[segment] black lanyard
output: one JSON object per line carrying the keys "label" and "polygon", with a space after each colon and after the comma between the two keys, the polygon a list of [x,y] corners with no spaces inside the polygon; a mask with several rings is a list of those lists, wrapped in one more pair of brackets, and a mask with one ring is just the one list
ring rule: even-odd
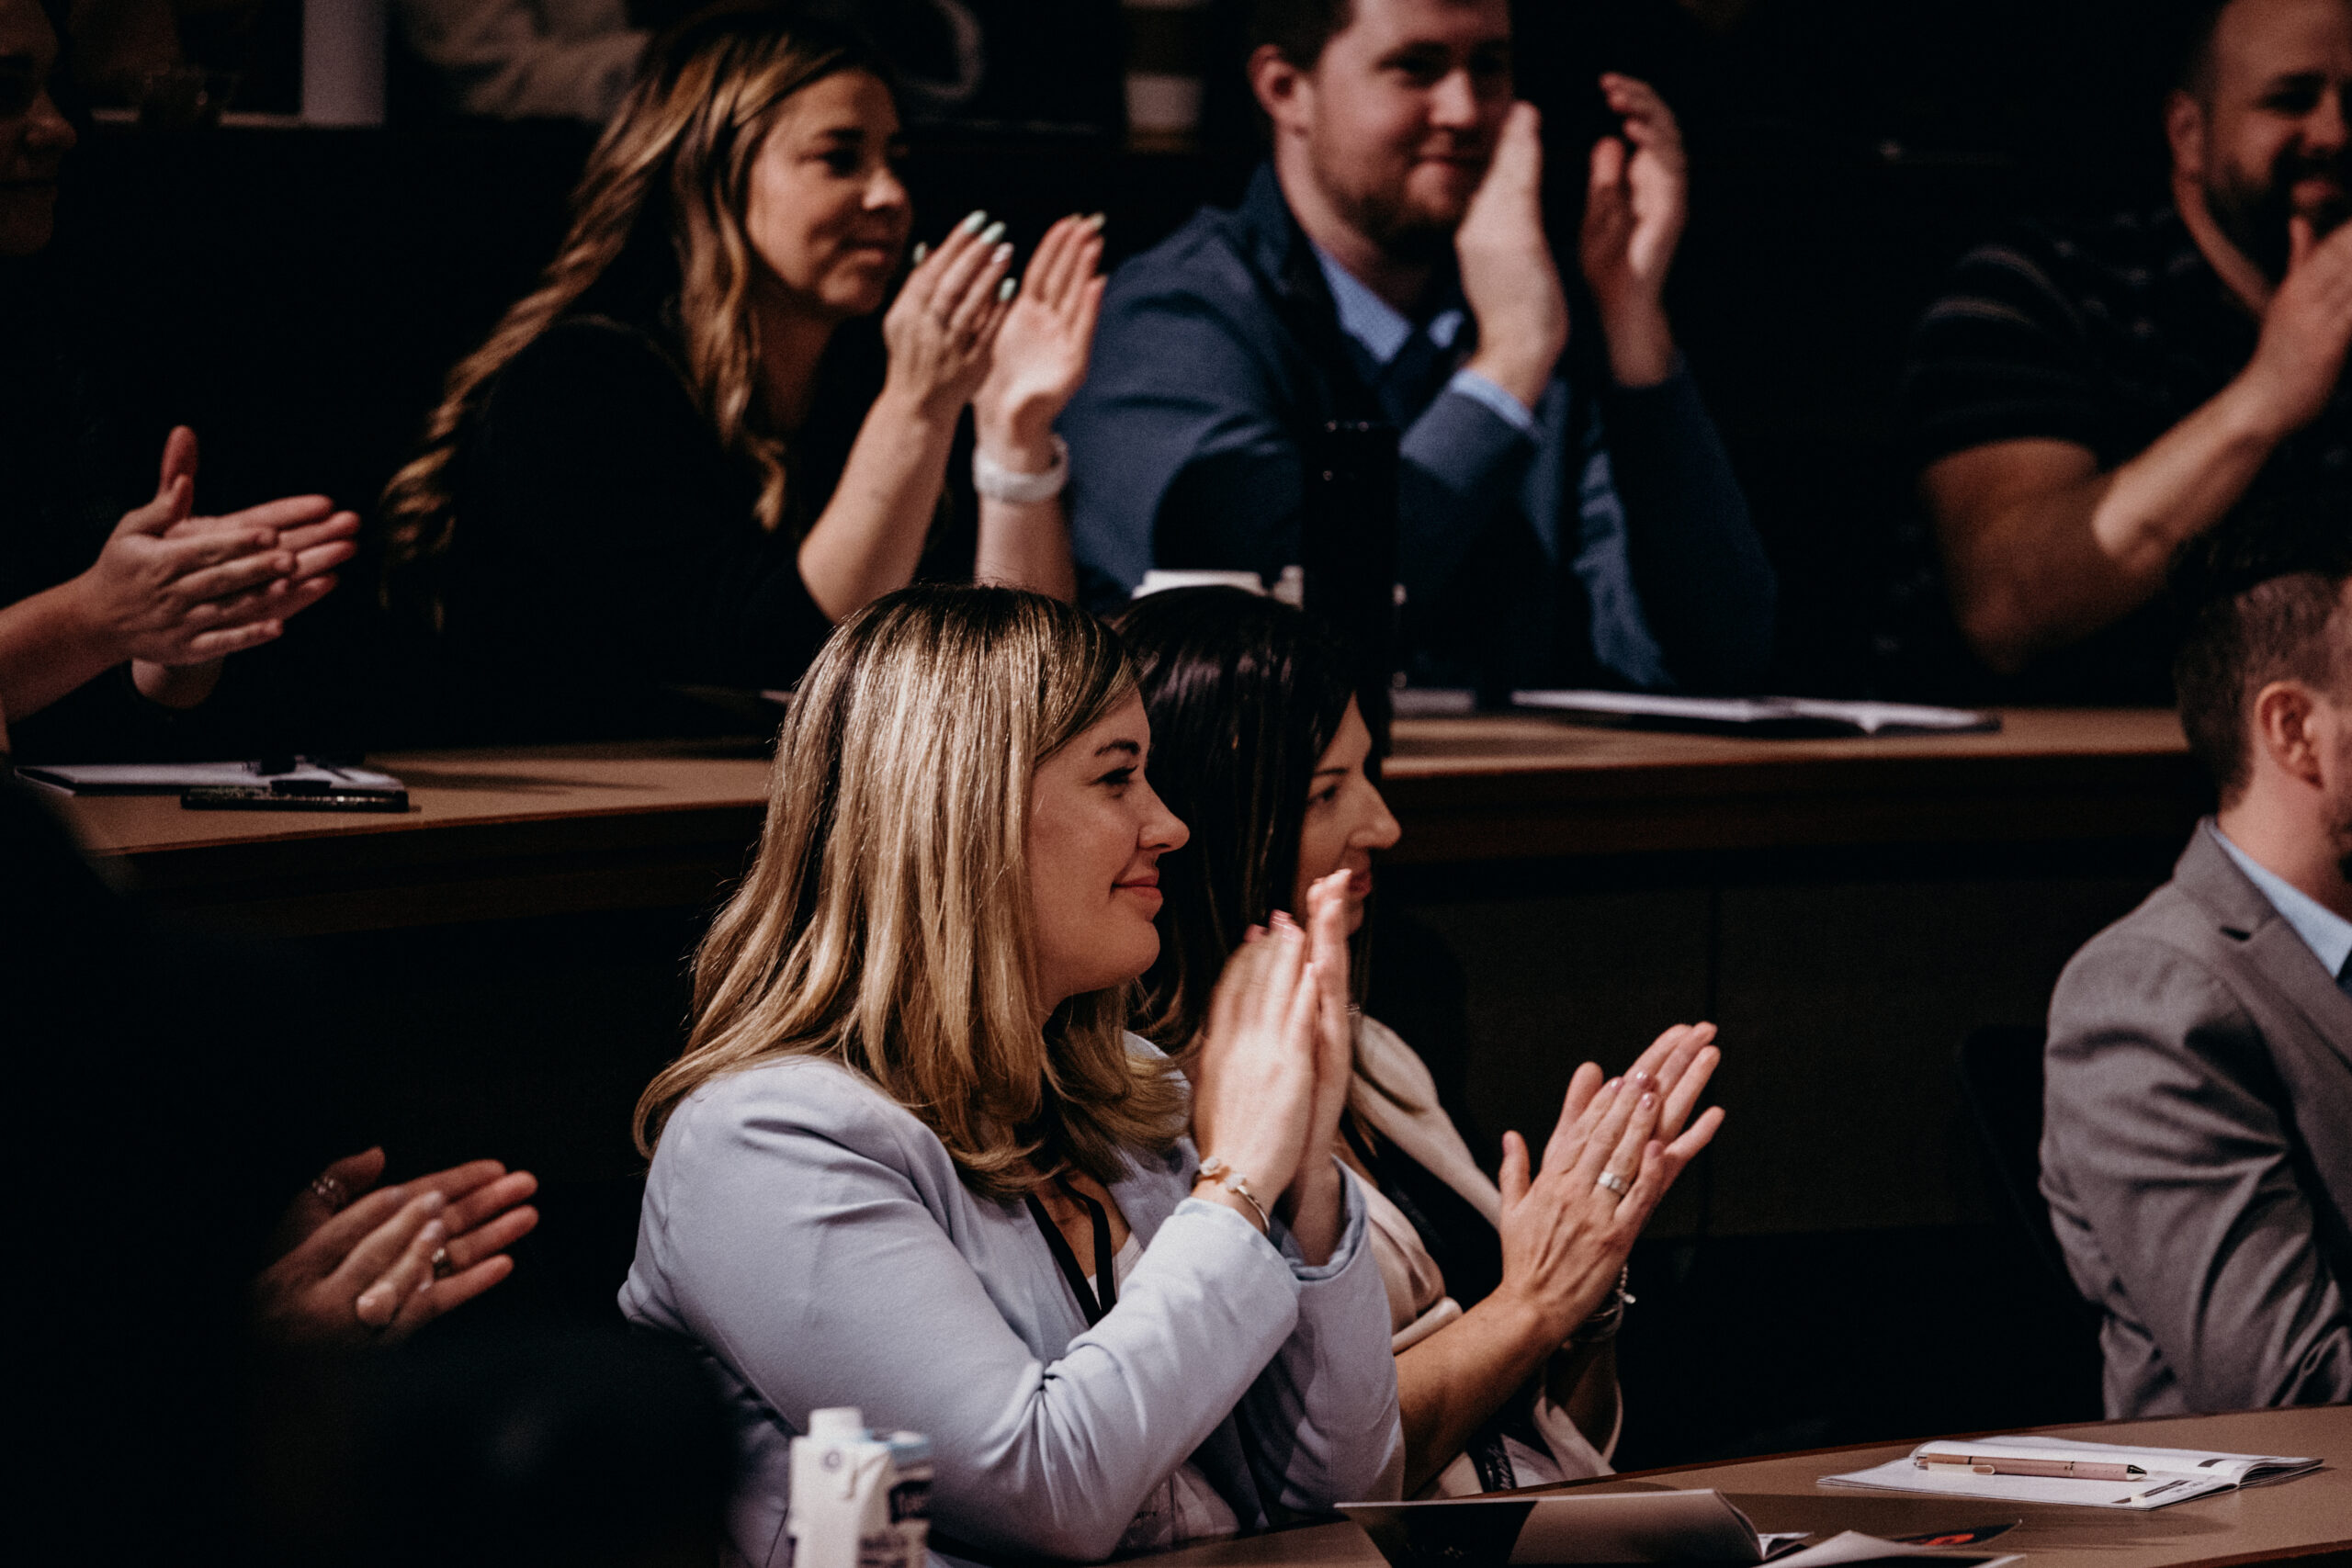
{"label": "black lanyard", "polygon": [[1024,1195],[1025,1201],[1052,1254],[1077,1297],[1089,1326],[1098,1324],[1117,1303],[1114,1261],[1109,1221],[1102,1206],[1059,1177],[1054,1180],[1063,1193],[1083,1206],[1091,1218],[1095,1260],[1095,1286],[1090,1290],[1086,1277],[1062,1232],[1034,1193]]}

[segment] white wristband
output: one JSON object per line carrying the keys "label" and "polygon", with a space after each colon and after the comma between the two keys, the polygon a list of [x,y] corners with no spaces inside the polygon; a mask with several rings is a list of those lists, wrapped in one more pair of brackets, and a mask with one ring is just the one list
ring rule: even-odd
{"label": "white wristband", "polygon": [[1055,499],[1065,487],[1070,471],[1068,444],[1057,434],[1050,435],[1054,455],[1052,465],[1043,472],[1030,473],[1010,469],[995,462],[976,446],[973,457],[973,480],[976,491],[983,498],[1011,503],[1032,504]]}

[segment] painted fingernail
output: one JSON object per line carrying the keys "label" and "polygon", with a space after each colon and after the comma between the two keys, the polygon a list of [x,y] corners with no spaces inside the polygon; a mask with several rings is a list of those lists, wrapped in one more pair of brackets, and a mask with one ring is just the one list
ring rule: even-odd
{"label": "painted fingernail", "polygon": [[1014,297],[1019,285],[1015,278],[1009,276],[1001,281],[997,294],[1000,301],[1009,301]]}
{"label": "painted fingernail", "polygon": [[918,266],[922,265],[929,254],[928,243],[919,242],[913,246],[910,255],[910,265]]}
{"label": "painted fingernail", "polygon": [[1655,1108],[1657,1101],[1656,1094],[1645,1092],[1642,1097],[1640,1103],[1640,1108],[1645,1111]]}
{"label": "painted fingernail", "polygon": [[1651,1077],[1646,1070],[1636,1069],[1630,1076],[1630,1081],[1636,1088],[1645,1087],[1651,1080]]}
{"label": "painted fingernail", "polygon": [[1006,225],[1001,221],[989,224],[979,234],[980,243],[984,245],[994,244],[1001,239],[1006,231]]}
{"label": "painted fingernail", "polygon": [[1104,226],[1106,222],[1106,214],[1102,211],[1097,211],[1087,216],[1084,221],[1095,231],[1100,231]]}
{"label": "painted fingernail", "polygon": [[436,1220],[424,1225],[420,1233],[419,1240],[431,1245],[436,1245],[447,1237],[447,1228],[440,1221]]}
{"label": "painted fingernail", "polygon": [[988,219],[984,209],[974,209],[958,226],[959,231],[967,234],[977,233],[986,225]]}
{"label": "painted fingernail", "polygon": [[427,1215],[436,1213],[447,1205],[447,1196],[437,1191],[427,1193],[421,1203],[424,1211]]}
{"label": "painted fingernail", "polygon": [[1004,265],[1009,263],[1014,254],[1014,247],[1010,242],[998,246],[991,259],[993,265]]}

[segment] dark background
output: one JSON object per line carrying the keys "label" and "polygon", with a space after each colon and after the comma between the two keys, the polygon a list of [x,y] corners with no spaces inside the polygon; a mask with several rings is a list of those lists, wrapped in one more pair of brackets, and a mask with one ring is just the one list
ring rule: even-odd
{"label": "dark background", "polygon": [[[1591,77],[1611,68],[1655,80],[1682,116],[1693,160],[1692,218],[1671,295],[1680,335],[1747,485],[1784,587],[1779,686],[1835,694],[1979,695],[1955,649],[1912,495],[1894,389],[1906,332],[1959,253],[2014,216],[2154,205],[2165,197],[2148,0],[1532,0],[1520,6],[1522,90],[1545,107],[1564,226],[1596,118]],[[95,126],[74,158],[54,267],[83,297],[123,365],[126,412],[157,447],[169,423],[195,424],[206,443],[200,504],[209,512],[316,489],[366,510],[408,447],[448,365],[477,343],[550,254],[590,133],[576,125],[457,123],[406,89],[387,131],[228,129],[171,135]],[[1630,1464],[2097,1416],[2096,1358],[2081,1319],[2007,1229],[1992,1223],[1815,1235],[1688,1237],[1645,1246],[1624,1345]],[[705,911],[313,940],[298,955],[338,998],[339,1054],[413,1169],[494,1149],[551,1174],[548,1227],[482,1314],[608,1315],[634,1218],[633,1156],[618,1133],[639,1086],[677,1047],[684,953]],[[976,125],[921,125],[910,172],[925,235],[979,205],[1006,219],[1024,244],[1062,212],[1106,209],[1114,262],[1157,241],[1203,200],[1231,200],[1257,155],[1238,75],[1215,73],[1201,146],[1186,152],[1131,152],[1115,132],[1013,128],[1000,98]],[[345,747],[377,742],[363,682],[373,587],[363,571],[265,656],[293,674],[321,736]],[[1088,35],[1098,69],[1114,73],[1114,29]]]}

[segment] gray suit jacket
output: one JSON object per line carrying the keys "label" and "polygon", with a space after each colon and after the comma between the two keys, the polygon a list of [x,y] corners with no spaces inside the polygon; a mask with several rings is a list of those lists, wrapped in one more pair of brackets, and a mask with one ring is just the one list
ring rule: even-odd
{"label": "gray suit jacket", "polygon": [[2215,840],[2209,821],[2199,829],[2169,883],[2083,949],[2061,977],[2051,1010],[2041,1180],[2074,1280],[2104,1314],[2105,1406],[2110,1419],[2352,1399],[2352,1327],[2345,1291],[2352,1261],[2352,1000]]}
{"label": "gray suit jacket", "polygon": [[975,1196],[934,1134],[867,1080],[827,1060],[787,1057],[718,1079],[688,1097],[667,1123],[650,1172],[635,1262],[619,1299],[628,1317],[698,1341],[733,1400],[748,1464],[729,1528],[735,1550],[752,1565],[787,1561],[788,1443],[813,1408],[855,1404],[874,1427],[923,1432],[933,1440],[933,1525],[943,1545],[1001,1557],[1102,1559],[1116,1546],[1147,1492],[1190,1458],[1249,1527],[1397,1493],[1403,1463],[1387,1302],[1352,1175],[1342,1244],[1327,1265],[1310,1268],[1229,1209],[1188,1198],[1198,1161],[1189,1139],[1164,1156],[1137,1156],[1113,1195],[1146,1249],[1111,1311],[1091,1328],[1026,1209]]}

